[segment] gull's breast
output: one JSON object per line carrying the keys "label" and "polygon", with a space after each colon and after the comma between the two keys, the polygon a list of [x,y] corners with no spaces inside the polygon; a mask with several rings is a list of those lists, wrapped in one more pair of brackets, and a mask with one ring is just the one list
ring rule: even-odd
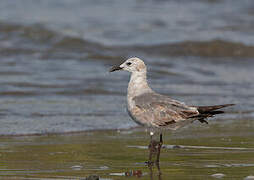
{"label": "gull's breast", "polygon": [[151,125],[147,119],[147,117],[145,116],[142,116],[142,114],[145,115],[144,114],[143,110],[142,110],[135,105],[135,100],[134,102],[133,98],[129,97],[126,99],[128,100],[128,104],[127,111],[130,117],[138,124],[144,126],[151,126]]}

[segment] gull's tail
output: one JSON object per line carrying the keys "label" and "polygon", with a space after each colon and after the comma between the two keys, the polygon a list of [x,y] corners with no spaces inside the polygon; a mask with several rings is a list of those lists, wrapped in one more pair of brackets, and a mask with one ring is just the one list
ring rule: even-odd
{"label": "gull's tail", "polygon": [[222,108],[235,105],[236,104],[225,104],[223,105],[208,106],[198,106],[196,107],[198,111],[202,114],[203,113],[211,112]]}
{"label": "gull's tail", "polygon": [[225,112],[223,111],[216,111],[219,109],[224,108],[226,107],[236,105],[234,104],[225,104],[223,105],[207,106],[196,106],[197,109],[200,114],[197,116],[196,116],[201,123],[205,123],[204,122],[208,124],[208,123],[205,119],[209,117],[212,117],[217,114],[221,114]]}

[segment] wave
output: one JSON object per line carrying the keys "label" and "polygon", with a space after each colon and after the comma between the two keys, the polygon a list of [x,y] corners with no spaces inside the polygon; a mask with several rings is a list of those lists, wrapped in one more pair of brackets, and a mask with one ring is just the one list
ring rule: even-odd
{"label": "wave", "polygon": [[189,56],[210,57],[246,57],[246,58],[250,57],[254,57],[254,46],[249,46],[241,43],[233,42],[226,41],[217,39],[218,40],[204,41],[187,41],[178,43],[166,44],[159,45],[143,46],[138,46],[134,47],[134,48],[144,52],[148,52],[152,54],[158,55],[169,56]]}
{"label": "wave", "polygon": [[78,59],[82,59],[86,58],[90,56],[96,58],[105,57],[110,60],[110,54],[107,58],[104,52],[107,52],[107,48],[100,44],[87,41],[81,38],[77,37],[68,36],[62,33],[50,30],[39,24],[29,25],[10,24],[8,23],[0,22],[0,37],[1,41],[0,48],[0,56],[25,55],[36,55],[40,59],[58,58],[62,59],[73,58]]}
{"label": "wave", "polygon": [[25,55],[35,55],[40,59],[77,59],[84,60],[88,59],[95,60],[101,60],[117,62],[124,57],[131,55],[137,54],[141,52],[147,55],[153,55],[166,57],[175,56],[188,56],[211,57],[230,57],[234,58],[243,57],[245,58],[254,57],[254,46],[246,45],[242,43],[226,41],[218,39],[207,41],[187,41],[175,43],[171,43],[150,45],[140,45],[116,46],[107,46],[103,44],[88,41],[80,37],[72,37],[56,31],[50,30],[39,24],[29,25],[19,25],[0,22],[0,38],[2,43],[0,45],[0,56]]}

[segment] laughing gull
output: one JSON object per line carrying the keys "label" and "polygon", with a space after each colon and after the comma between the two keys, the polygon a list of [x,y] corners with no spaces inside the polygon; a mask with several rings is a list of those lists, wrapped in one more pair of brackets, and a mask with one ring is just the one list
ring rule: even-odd
{"label": "laughing gull", "polygon": [[127,109],[129,114],[134,121],[139,124],[146,127],[150,130],[151,141],[149,147],[150,148],[153,142],[152,139],[154,132],[159,131],[160,133],[160,142],[158,142],[158,148],[157,161],[159,161],[160,151],[163,142],[162,137],[162,130],[165,129],[176,130],[186,125],[191,123],[196,120],[200,121],[202,123],[208,123],[206,120],[207,118],[212,117],[216,114],[224,113],[223,111],[217,110],[225,107],[235,105],[233,104],[229,104],[210,106],[189,106],[182,102],[173,99],[167,96],[159,94],[153,91],[149,86],[147,82],[147,69],[145,64],[140,58],[134,57],[127,60],[119,66],[115,66],[110,69],[110,73],[111,72],[119,70],[123,70],[131,72],[130,80],[128,86],[128,90],[127,99],[128,107]]}

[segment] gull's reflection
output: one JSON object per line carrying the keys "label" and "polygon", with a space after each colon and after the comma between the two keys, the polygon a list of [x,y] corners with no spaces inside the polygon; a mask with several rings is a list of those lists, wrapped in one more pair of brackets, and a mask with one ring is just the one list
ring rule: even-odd
{"label": "gull's reflection", "polygon": [[160,152],[163,142],[162,138],[162,134],[160,134],[160,141],[156,141],[152,139],[153,137],[153,135],[150,136],[151,140],[150,138],[150,143],[148,147],[149,151],[149,155],[148,164],[152,163],[153,161],[152,162],[153,155],[156,155],[157,159],[156,157],[156,162],[159,163],[160,159]]}
{"label": "gull's reflection", "polygon": [[[158,142],[159,141],[154,141],[151,135],[151,140],[149,146],[148,145],[149,153],[149,158],[147,163],[149,170],[150,179],[153,180],[154,178],[153,171],[155,165],[158,172],[157,175],[158,173],[158,180],[159,180],[163,179],[161,177],[161,173],[162,175],[160,168],[160,152],[162,145],[163,141],[162,140],[162,134],[160,134],[160,141]],[[156,156],[156,158],[155,163],[153,160],[154,156]]]}
{"label": "gull's reflection", "polygon": [[[154,174],[157,174],[158,180],[162,180],[161,174],[162,175],[160,168],[160,166],[159,162],[155,162],[157,163],[152,163],[148,164],[150,179],[152,180],[156,179],[156,175],[153,174],[154,166],[155,164],[157,171],[158,172]],[[155,175],[155,179],[154,177]]]}

